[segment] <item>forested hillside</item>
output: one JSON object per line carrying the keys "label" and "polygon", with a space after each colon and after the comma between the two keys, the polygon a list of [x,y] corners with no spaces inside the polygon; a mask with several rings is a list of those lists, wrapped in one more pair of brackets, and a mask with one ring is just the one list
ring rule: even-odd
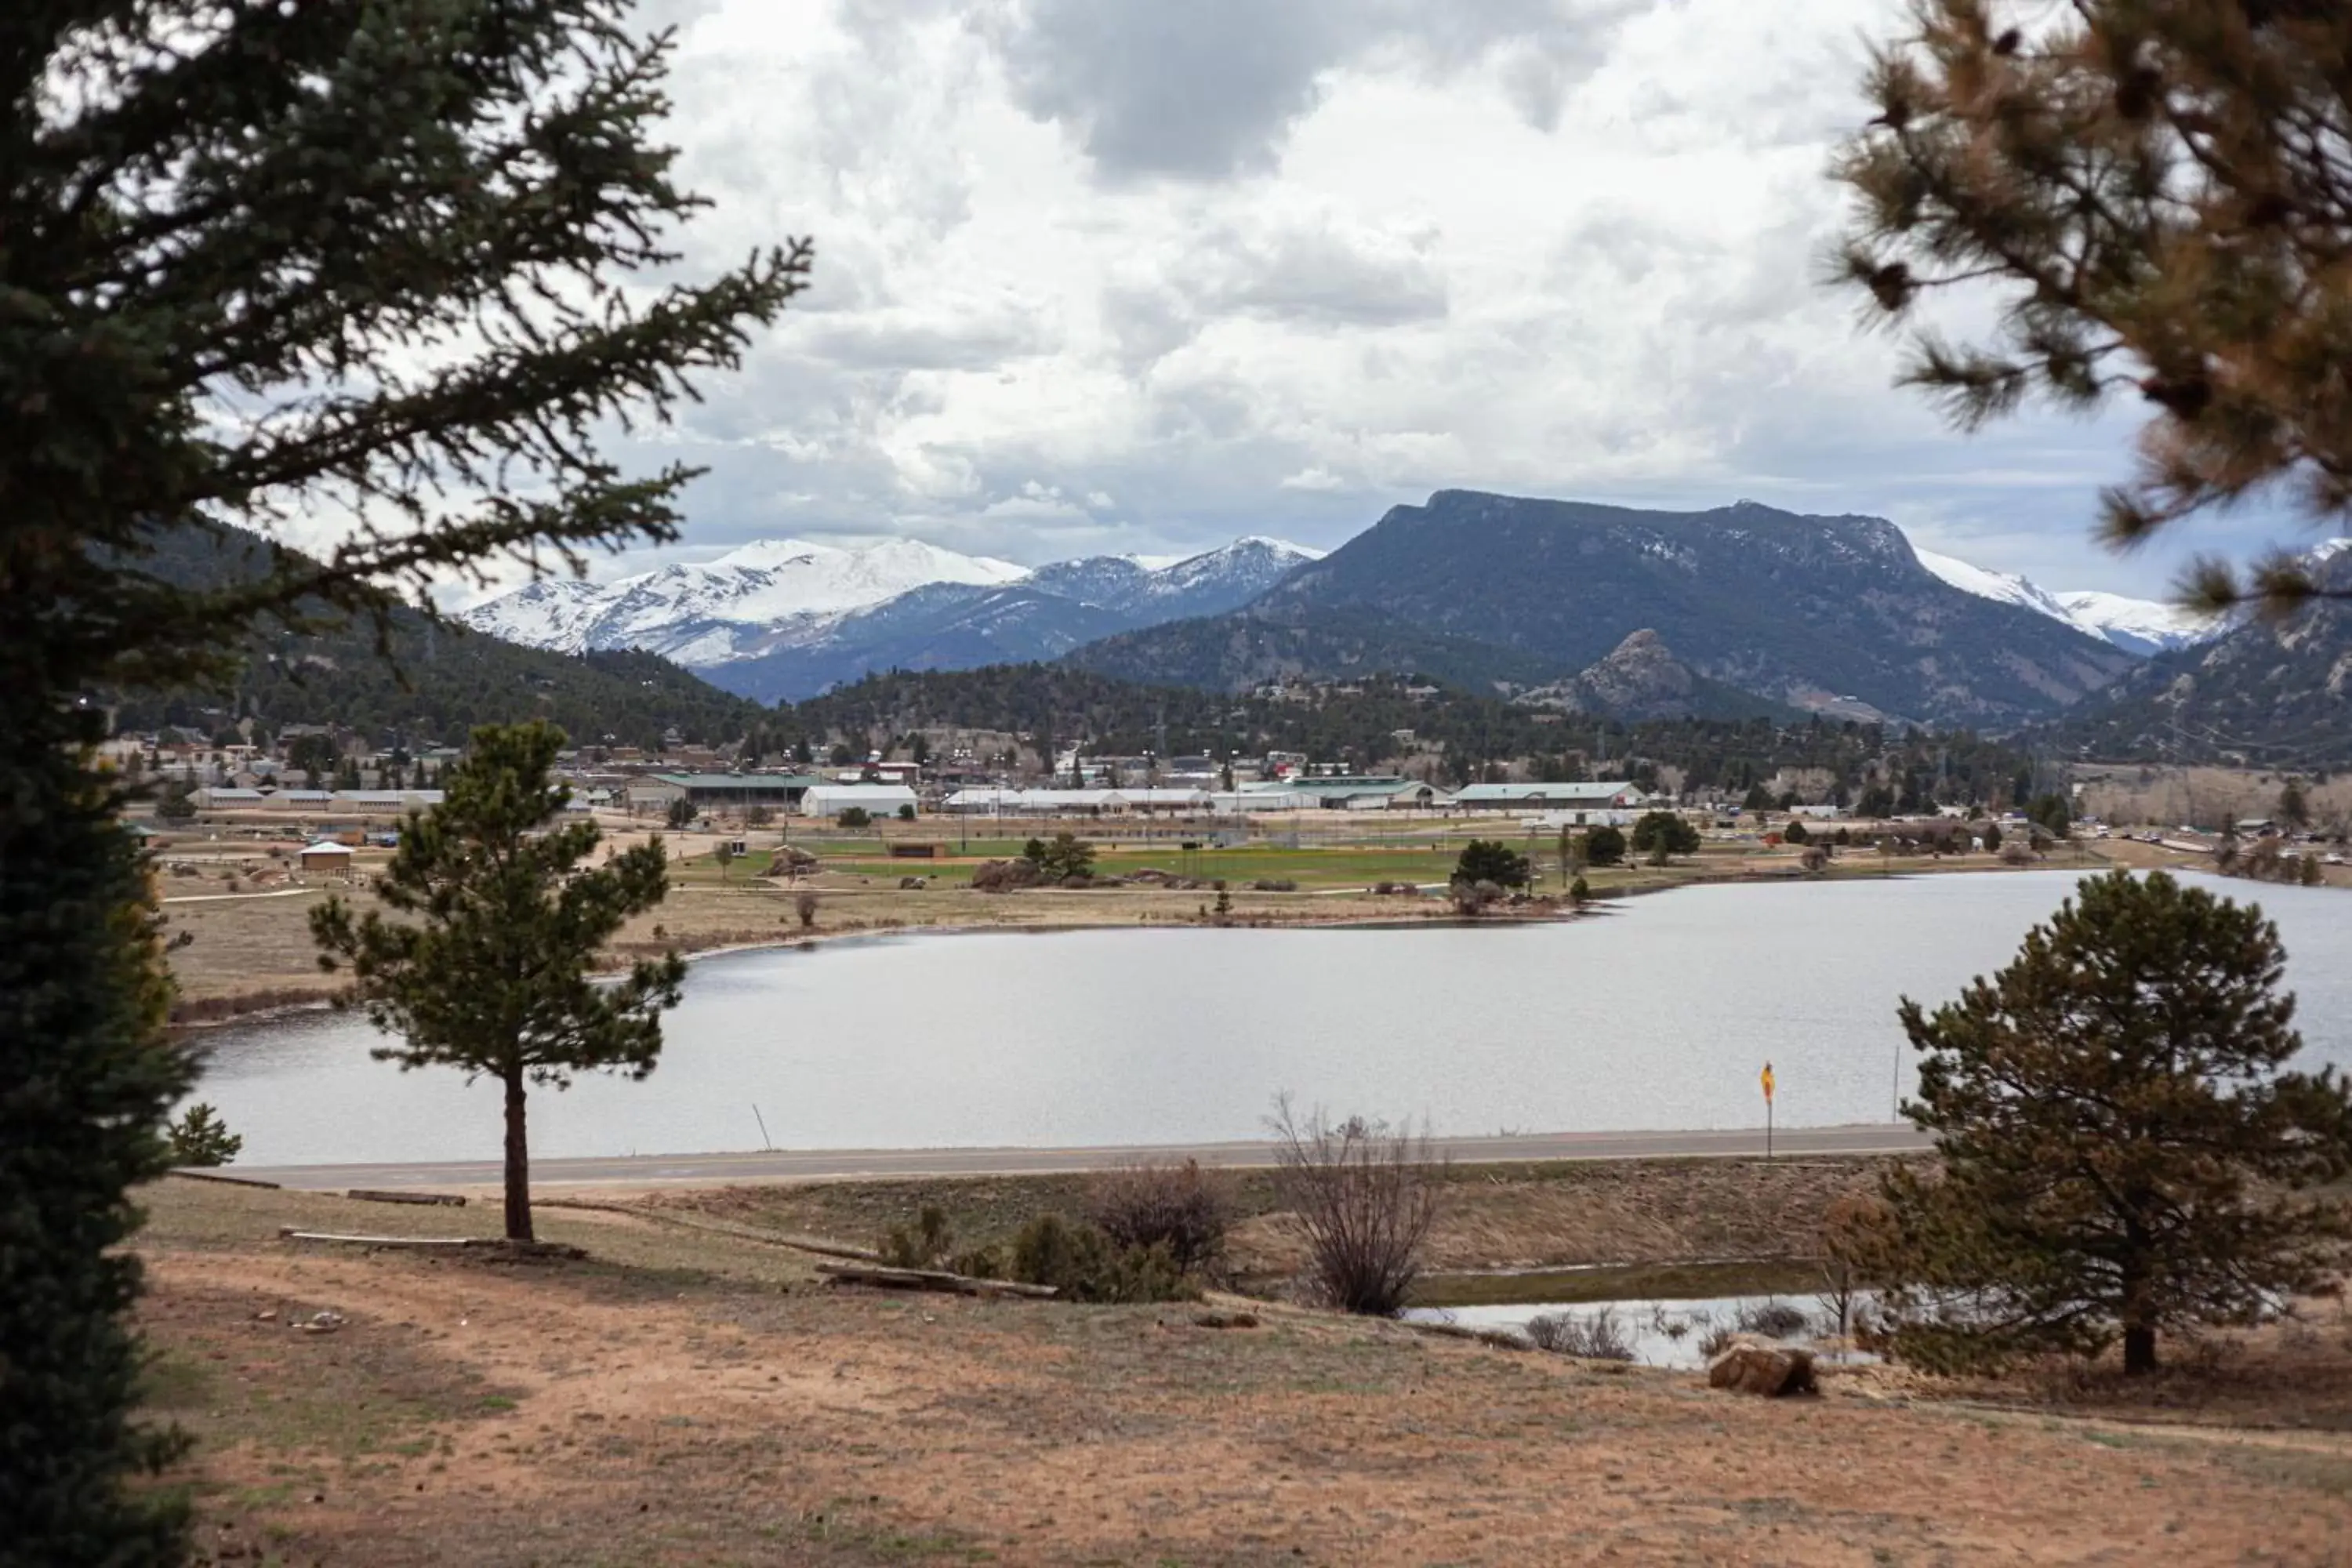
{"label": "forested hillside", "polygon": [[[360,624],[308,635],[265,633],[252,639],[244,668],[227,691],[131,692],[117,696],[119,726],[144,730],[170,722],[213,733],[247,717],[269,731],[292,722],[350,725],[387,744],[456,743],[476,724],[543,717],[558,724],[577,742],[653,747],[673,728],[685,742],[716,743],[741,738],[766,717],[756,705],[727,694],[656,656],[636,652],[593,653],[577,658],[526,648],[402,610],[392,617],[389,659],[378,655],[373,626]],[[159,577],[185,584],[217,584],[257,568],[262,543],[248,534],[190,527],[165,534],[146,568]]]}

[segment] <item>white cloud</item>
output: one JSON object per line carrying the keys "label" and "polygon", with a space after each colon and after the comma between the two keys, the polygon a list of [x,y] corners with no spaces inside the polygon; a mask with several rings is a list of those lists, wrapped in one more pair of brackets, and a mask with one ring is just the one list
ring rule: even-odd
{"label": "white cloud", "polygon": [[1752,498],[1808,510],[1886,514],[1956,553],[2063,586],[2161,587],[2169,560],[2113,561],[2086,543],[2096,489],[2126,469],[2131,411],[2087,424],[2040,414],[1965,441],[1890,382],[1895,350],[1812,280],[1842,201],[1822,173],[1832,140],[1861,121],[1861,39],[1900,25],[1902,0],[1675,0],[1650,5],[1513,0],[1435,7],[1400,0],[1206,0],[1181,6],[1152,0],[667,0],[682,29],[673,126],[685,182],[715,201],[687,237],[688,276],[792,233],[816,237],[815,286],[672,433],[624,448],[635,461],[681,456],[711,470],[687,496],[689,544],[714,548],[763,534],[907,534],[1030,563],[1086,550],[1181,551],[1257,531],[1328,546],[1442,485],[1681,507]]}

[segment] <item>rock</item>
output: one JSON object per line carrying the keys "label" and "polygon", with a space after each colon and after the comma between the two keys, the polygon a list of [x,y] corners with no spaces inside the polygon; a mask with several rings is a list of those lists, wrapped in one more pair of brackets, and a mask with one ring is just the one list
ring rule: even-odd
{"label": "rock", "polygon": [[330,1310],[322,1310],[299,1324],[300,1331],[309,1333],[329,1333],[336,1331],[343,1326],[346,1321],[342,1314]]}
{"label": "rock", "polygon": [[902,876],[898,884],[900,890],[921,890],[926,885],[925,879],[918,876]]}
{"label": "rock", "polygon": [[1770,1397],[1780,1397],[1817,1392],[1811,1352],[1800,1349],[1754,1344],[1735,1344],[1715,1358],[1708,1366],[1709,1387]]}

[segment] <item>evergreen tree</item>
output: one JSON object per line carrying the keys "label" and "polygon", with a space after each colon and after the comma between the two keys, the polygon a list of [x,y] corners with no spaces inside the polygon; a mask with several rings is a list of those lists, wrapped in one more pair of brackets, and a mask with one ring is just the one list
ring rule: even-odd
{"label": "evergreen tree", "polygon": [[1919,1095],[1906,1114],[1937,1138],[1941,1180],[1906,1169],[1889,1179],[1885,1194],[1897,1219],[1894,1302],[1905,1352],[1929,1366],[1967,1367],[2042,1348],[2095,1352],[2120,1336],[2127,1373],[2154,1369],[2160,1333],[2187,1325],[2251,1321],[2282,1296],[2314,1283],[2346,1221],[2340,1208],[2300,1200],[2294,1190],[2342,1174],[2352,1153],[2352,1100],[2331,1068],[2309,1075],[2284,1070],[2302,1045],[2291,1025],[2294,1000],[2276,990],[2284,962],[2275,928],[2262,914],[2155,872],[2142,879],[2121,870],[2092,880],[2027,939],[2012,963],[1931,1014],[1906,998],[1900,1021],[1921,1058]]}
{"label": "evergreen tree", "polygon": [[1528,858],[1498,840],[1473,839],[1463,847],[1451,879],[1452,882],[1474,885],[1484,881],[1504,889],[1523,888],[1532,879],[1532,868]]}
{"label": "evergreen tree", "polygon": [[[1843,149],[1836,173],[1859,199],[1838,275],[1885,318],[1903,321],[1924,293],[1996,279],[2005,303],[1989,342],[1959,345],[1921,328],[1904,380],[1929,390],[1965,428],[2010,414],[2032,394],[2085,408],[2123,389],[2148,405],[2137,475],[2103,495],[2101,530],[2112,543],[2132,544],[2176,521],[2284,485],[2312,520],[2338,526],[2352,514],[2352,396],[2340,370],[2352,356],[2352,310],[2341,260],[2352,236],[2352,161],[2345,158],[2346,61],[2352,58],[2352,6],[2278,0],[2080,0],[1999,18],[1984,0],[1918,0],[1911,32],[1877,51],[1866,85],[1878,113]],[[2281,553],[2260,565],[2247,583],[2220,561],[2200,562],[2186,585],[2192,603],[2221,609],[2251,598],[2277,612],[2321,592],[2303,566]]]}
{"label": "evergreen tree", "polygon": [[311,911],[322,969],[350,968],[353,984],[349,999],[399,1041],[373,1053],[404,1068],[449,1065],[497,1079],[505,1091],[505,1226],[509,1239],[532,1240],[526,1112],[529,1086],[565,1087],[576,1072],[613,1069],[640,1079],[653,1071],[662,1042],[659,1013],[677,1002],[685,965],[674,952],[658,961],[640,961],[619,984],[597,984],[589,975],[604,944],[630,917],[656,906],[667,892],[667,856],[658,837],[583,870],[603,835],[592,821],[558,822],[570,792],[551,776],[562,732],[540,721],[476,730],[468,756],[449,773],[444,803],[407,819],[393,860],[377,885],[378,898],[399,920],[372,910],[362,916],[339,896]]}
{"label": "evergreen tree", "polygon": [[1646,813],[1635,822],[1631,839],[1631,846],[1634,852],[1650,854],[1662,865],[1670,855],[1696,855],[1701,846],[1701,837],[1697,829],[1674,812],[1654,811]]}
{"label": "evergreen tree", "polygon": [[[135,1347],[120,1316],[136,1289],[127,1188],[163,1168],[162,1119],[188,1083],[189,1063],[163,1037],[164,989],[119,793],[89,755],[102,719],[91,694],[226,679],[258,621],[301,625],[382,611],[399,590],[423,596],[428,574],[499,556],[579,565],[583,549],[674,538],[681,468],[625,479],[596,446],[620,418],[658,422],[702,372],[734,363],[750,323],[772,320],[811,265],[806,247],[761,254],[708,285],[645,283],[674,262],[668,237],[698,204],[670,181],[670,153],[655,143],[667,42],[630,34],[624,0],[44,1],[1,6],[0,298],[0,1556],[27,1563],[167,1563],[184,1553],[166,1493],[119,1484],[165,1450],[131,1425]],[[210,521],[267,527],[308,508],[366,520],[322,561],[270,551],[258,575],[191,588],[144,570],[158,538]]]}
{"label": "evergreen tree", "polygon": [[2299,780],[2290,777],[2282,787],[2275,809],[2275,814],[2281,825],[2289,828],[2303,829],[2309,826],[2310,815],[2307,798]]}
{"label": "evergreen tree", "polygon": [[1613,826],[1604,825],[1591,828],[1582,836],[1586,864],[1594,867],[1612,866],[1622,862],[1627,849],[1626,837],[1622,830]]}

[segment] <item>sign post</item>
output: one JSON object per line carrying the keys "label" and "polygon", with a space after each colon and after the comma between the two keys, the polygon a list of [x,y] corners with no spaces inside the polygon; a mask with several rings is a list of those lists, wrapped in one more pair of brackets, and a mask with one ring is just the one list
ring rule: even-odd
{"label": "sign post", "polygon": [[1773,1106],[1775,1081],[1772,1067],[1768,1059],[1761,1071],[1759,1081],[1767,1110],[1767,1157],[1769,1161],[1772,1156],[1773,1134]]}

